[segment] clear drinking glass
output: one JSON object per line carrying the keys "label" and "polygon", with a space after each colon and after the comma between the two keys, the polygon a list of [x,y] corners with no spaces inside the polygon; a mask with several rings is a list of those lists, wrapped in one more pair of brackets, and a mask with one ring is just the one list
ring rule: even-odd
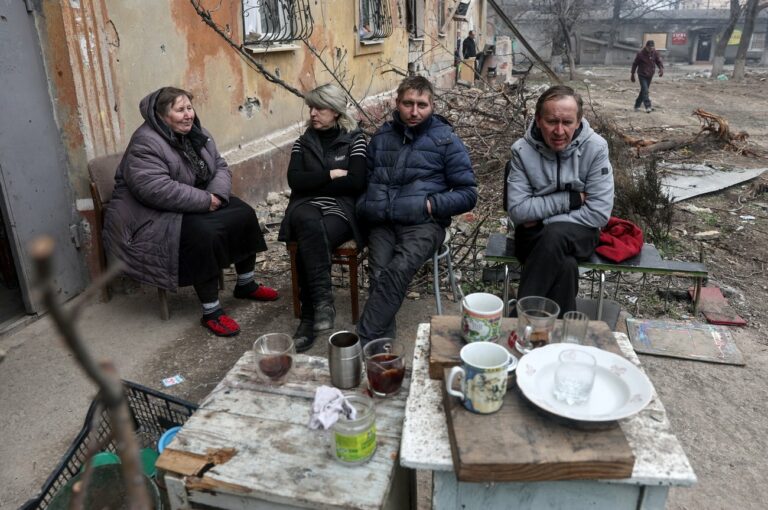
{"label": "clear drinking glass", "polygon": [[566,349],[559,354],[558,365],[555,374],[554,398],[569,405],[578,405],[587,402],[594,384],[596,361],[592,355],[582,350],[572,349]]}
{"label": "clear drinking glass", "polygon": [[256,363],[256,370],[262,378],[270,382],[278,382],[290,371],[293,361],[293,357],[296,353],[294,342],[290,335],[282,333],[269,333],[259,337],[254,343],[253,350]]}
{"label": "clear drinking glass", "polygon": [[400,390],[405,374],[406,367],[405,362],[405,348],[402,342],[391,338],[382,338],[367,343],[363,348],[367,377],[370,391],[376,396],[383,397],[395,394]]}
{"label": "clear drinking glass", "polygon": [[524,354],[528,353],[535,348],[542,347],[550,343],[552,335],[560,309],[556,302],[544,297],[528,296],[518,300],[516,305],[517,311],[517,323],[515,347],[518,351]]}
{"label": "clear drinking glass", "polygon": [[576,311],[571,311],[563,314],[563,320],[561,342],[566,343],[583,344],[587,333],[589,321],[589,316],[584,313]]}

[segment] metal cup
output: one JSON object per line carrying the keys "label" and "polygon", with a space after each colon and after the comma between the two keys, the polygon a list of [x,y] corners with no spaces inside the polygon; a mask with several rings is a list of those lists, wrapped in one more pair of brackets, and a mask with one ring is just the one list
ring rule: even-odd
{"label": "metal cup", "polygon": [[340,331],[333,334],[329,337],[329,350],[328,355],[330,375],[333,386],[343,389],[349,389],[357,387],[361,383],[362,360],[362,348],[359,338],[355,333],[348,331]]}

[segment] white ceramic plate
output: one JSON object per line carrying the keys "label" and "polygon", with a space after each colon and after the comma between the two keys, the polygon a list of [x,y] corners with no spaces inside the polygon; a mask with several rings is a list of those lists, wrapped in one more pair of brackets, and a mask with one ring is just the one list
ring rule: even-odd
{"label": "white ceramic plate", "polygon": [[[647,406],[652,397],[652,385],[647,376],[628,360],[615,354],[594,347],[557,343],[533,350],[520,359],[516,372],[517,383],[524,396],[537,406],[553,414],[570,419],[589,422],[601,422],[621,419],[634,415]],[[596,372],[593,390],[588,401],[579,405],[570,405],[559,401],[553,396],[554,378],[560,352],[567,349],[585,350],[596,358]]]}

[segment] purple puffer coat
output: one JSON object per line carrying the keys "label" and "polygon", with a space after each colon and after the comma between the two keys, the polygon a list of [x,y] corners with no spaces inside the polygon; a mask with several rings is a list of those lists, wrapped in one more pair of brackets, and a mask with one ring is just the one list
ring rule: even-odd
{"label": "purple puffer coat", "polygon": [[192,165],[184,154],[169,128],[156,115],[154,111],[159,89],[141,100],[140,109],[144,122],[133,134],[115,176],[115,188],[111,199],[106,206],[103,237],[106,250],[125,264],[127,275],[141,282],[172,291],[177,290],[181,223],[183,213],[202,213],[209,210],[212,193],[221,198],[223,207],[228,202],[231,190],[231,173],[226,163],[219,153],[209,133],[201,127],[197,116],[192,130],[188,136],[197,138],[203,146],[199,153],[213,173],[204,190],[194,187],[195,175]]}

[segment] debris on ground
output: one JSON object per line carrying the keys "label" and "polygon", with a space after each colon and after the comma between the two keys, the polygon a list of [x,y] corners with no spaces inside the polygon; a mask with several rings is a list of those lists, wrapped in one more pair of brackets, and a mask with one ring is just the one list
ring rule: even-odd
{"label": "debris on ground", "polygon": [[162,382],[163,386],[167,388],[181,383],[185,380],[183,376],[179,374],[174,375],[174,376],[162,379]]}

